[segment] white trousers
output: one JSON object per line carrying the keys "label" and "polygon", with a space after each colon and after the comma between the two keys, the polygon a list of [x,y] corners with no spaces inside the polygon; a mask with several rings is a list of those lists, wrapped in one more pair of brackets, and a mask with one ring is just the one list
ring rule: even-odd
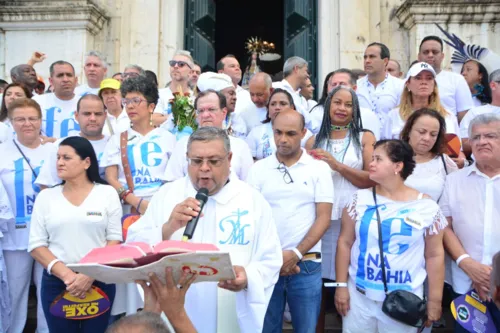
{"label": "white trousers", "polygon": [[399,333],[416,333],[418,329],[396,321],[386,315],[382,310],[382,302],[375,301],[371,300],[356,290],[354,282],[349,279],[348,286],[350,298],[350,309],[345,317],[343,317],[343,333]]}
{"label": "white trousers", "polygon": [[27,319],[29,291],[32,275],[36,287],[37,299],[37,333],[49,333],[43,310],[41,304],[41,280],[43,271],[43,267],[38,263],[37,264],[26,250],[22,251],[13,251],[3,250],[7,272],[7,276],[12,306],[11,319],[10,326],[7,333],[18,333],[23,332]]}

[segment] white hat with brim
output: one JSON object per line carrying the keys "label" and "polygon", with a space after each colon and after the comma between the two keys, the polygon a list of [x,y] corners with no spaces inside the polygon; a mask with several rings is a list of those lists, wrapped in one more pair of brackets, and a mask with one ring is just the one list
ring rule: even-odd
{"label": "white hat with brim", "polygon": [[227,74],[210,72],[205,72],[200,75],[198,79],[197,84],[199,91],[202,92],[211,89],[216,91],[220,91],[226,88],[234,87],[233,83],[231,79]]}
{"label": "white hat with brim", "polygon": [[436,73],[433,67],[427,63],[423,62],[419,62],[412,65],[407,74],[406,80],[407,82],[410,77],[414,77],[421,73],[422,71],[426,71],[430,72],[433,76],[435,78],[437,74]]}

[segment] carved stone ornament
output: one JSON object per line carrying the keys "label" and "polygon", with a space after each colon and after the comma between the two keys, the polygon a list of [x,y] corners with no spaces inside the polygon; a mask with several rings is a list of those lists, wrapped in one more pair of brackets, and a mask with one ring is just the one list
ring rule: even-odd
{"label": "carved stone ornament", "polygon": [[105,10],[94,1],[90,0],[53,0],[43,1],[21,0],[0,0],[0,29],[7,30],[35,30],[85,29],[93,35],[95,35],[101,31],[105,23],[109,21],[109,17],[106,14]]}

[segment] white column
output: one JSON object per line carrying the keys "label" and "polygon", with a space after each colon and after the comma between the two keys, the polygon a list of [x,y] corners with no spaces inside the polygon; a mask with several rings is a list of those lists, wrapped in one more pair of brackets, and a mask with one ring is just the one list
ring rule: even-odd
{"label": "white column", "polygon": [[339,36],[340,30],[339,5],[339,1],[319,0],[318,3],[318,21],[317,19],[318,29],[318,88],[317,86],[318,96],[321,96],[324,80],[327,74],[332,71],[339,68],[340,64],[340,55]]}

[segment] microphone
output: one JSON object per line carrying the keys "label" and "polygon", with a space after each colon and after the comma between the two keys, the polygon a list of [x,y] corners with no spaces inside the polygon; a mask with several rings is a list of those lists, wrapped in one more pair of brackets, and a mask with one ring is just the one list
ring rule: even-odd
{"label": "microphone", "polygon": [[204,188],[200,188],[195,197],[195,199],[199,201],[200,203],[200,210],[198,216],[192,218],[187,224],[185,230],[183,234],[182,241],[186,242],[191,239],[195,230],[202,211],[208,199],[208,189]]}

